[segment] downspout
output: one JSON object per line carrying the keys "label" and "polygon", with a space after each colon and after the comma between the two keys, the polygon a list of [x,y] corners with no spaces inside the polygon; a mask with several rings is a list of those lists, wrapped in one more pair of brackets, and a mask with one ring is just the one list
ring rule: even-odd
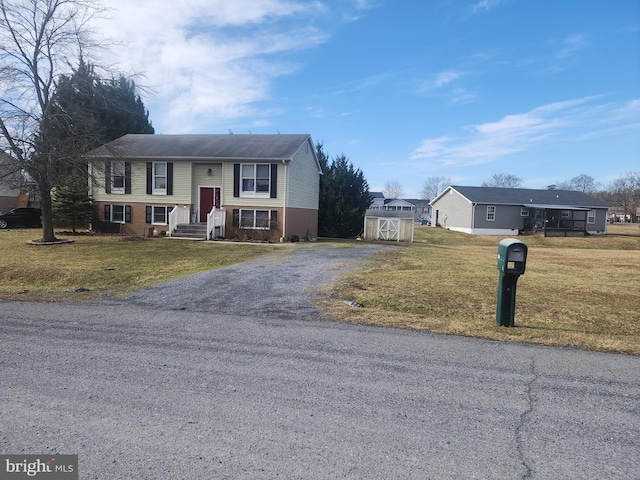
{"label": "downspout", "polygon": [[283,191],[284,189],[283,196],[283,210],[282,231],[282,238],[286,240],[286,228],[287,206],[287,194],[288,174],[287,163],[285,159],[283,159],[282,162],[284,166],[284,177],[283,182],[284,186]]}
{"label": "downspout", "polygon": [[475,212],[477,204],[476,203],[472,203],[472,209],[471,230],[471,234],[474,234],[475,218]]}

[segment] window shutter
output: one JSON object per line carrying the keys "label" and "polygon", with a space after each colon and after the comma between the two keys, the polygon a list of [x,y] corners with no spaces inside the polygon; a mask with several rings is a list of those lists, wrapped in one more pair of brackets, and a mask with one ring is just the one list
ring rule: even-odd
{"label": "window shutter", "polygon": [[233,227],[239,227],[239,209],[233,209],[232,214],[232,223]]}
{"label": "window shutter", "polygon": [[131,194],[131,162],[125,162],[125,194]]}
{"label": "window shutter", "polygon": [[105,162],[105,193],[109,194],[110,192],[111,194],[111,162]]}
{"label": "window shutter", "polygon": [[146,165],[146,178],[147,176],[146,185],[146,191],[147,195],[151,195],[153,190],[153,163],[151,162],[147,162]]}
{"label": "window shutter", "polygon": [[104,220],[106,221],[110,221],[110,216],[111,206],[109,205],[104,205]]}
{"label": "window shutter", "polygon": [[275,228],[277,225],[277,210],[271,210],[270,213],[270,228]]}
{"label": "window shutter", "polygon": [[271,164],[271,170],[270,191],[270,198],[277,198],[277,169],[278,165],[274,163],[275,164]]}
{"label": "window shutter", "polygon": [[152,207],[150,206],[146,206],[146,222],[147,224],[151,224],[152,222]]}
{"label": "window shutter", "polygon": [[131,223],[131,206],[129,205],[125,205],[125,223]]}
{"label": "window shutter", "polygon": [[233,196],[235,197],[239,197],[240,195],[240,164],[237,163],[233,165],[234,173],[234,177]]}
{"label": "window shutter", "polygon": [[173,195],[173,162],[167,162],[167,173],[166,171],[167,177],[166,194],[169,195]]}

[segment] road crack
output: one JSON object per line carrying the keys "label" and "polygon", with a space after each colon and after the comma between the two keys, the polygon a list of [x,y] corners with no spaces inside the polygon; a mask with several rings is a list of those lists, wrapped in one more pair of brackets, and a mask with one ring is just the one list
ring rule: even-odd
{"label": "road crack", "polygon": [[533,471],[526,458],[525,453],[525,444],[523,430],[529,417],[533,411],[534,407],[533,388],[534,383],[539,379],[539,374],[536,372],[535,359],[531,357],[531,363],[529,373],[531,376],[531,380],[527,382],[525,390],[525,396],[527,404],[527,408],[521,413],[515,432],[516,436],[516,450],[520,461],[525,469],[525,473],[522,478],[527,479],[532,478]]}

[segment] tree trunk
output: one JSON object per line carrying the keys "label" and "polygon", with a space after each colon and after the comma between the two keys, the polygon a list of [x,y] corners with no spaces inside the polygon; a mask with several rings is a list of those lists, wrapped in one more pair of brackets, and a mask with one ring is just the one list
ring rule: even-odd
{"label": "tree trunk", "polygon": [[42,242],[53,242],[57,240],[54,234],[53,217],[52,207],[51,190],[48,185],[40,185],[41,203],[42,217],[43,233]]}

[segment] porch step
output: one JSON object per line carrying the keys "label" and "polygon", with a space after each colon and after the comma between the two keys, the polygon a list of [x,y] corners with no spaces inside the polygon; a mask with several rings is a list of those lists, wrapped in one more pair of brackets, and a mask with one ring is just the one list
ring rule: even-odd
{"label": "porch step", "polygon": [[173,232],[172,237],[185,238],[196,238],[205,240],[207,236],[207,223],[193,223],[191,224],[178,224]]}

